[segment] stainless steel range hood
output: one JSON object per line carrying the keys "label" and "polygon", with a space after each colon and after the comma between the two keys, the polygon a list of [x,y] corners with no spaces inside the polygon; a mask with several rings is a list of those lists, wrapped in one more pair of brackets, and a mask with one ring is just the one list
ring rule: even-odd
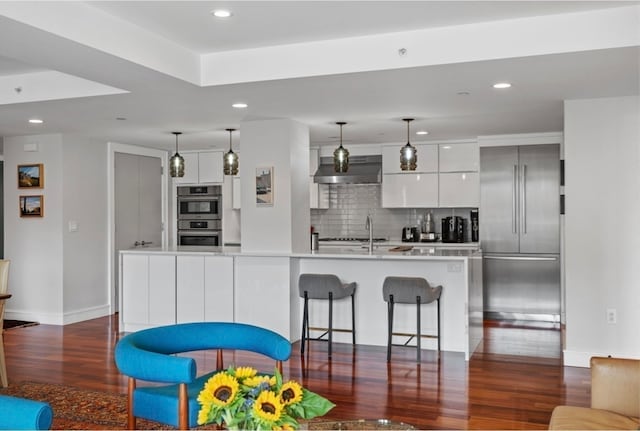
{"label": "stainless steel range hood", "polygon": [[349,170],[345,173],[336,173],[334,169],[332,157],[321,157],[319,167],[314,176],[314,183],[333,184],[362,184],[381,183],[382,159],[382,155],[372,155],[368,156],[349,156]]}

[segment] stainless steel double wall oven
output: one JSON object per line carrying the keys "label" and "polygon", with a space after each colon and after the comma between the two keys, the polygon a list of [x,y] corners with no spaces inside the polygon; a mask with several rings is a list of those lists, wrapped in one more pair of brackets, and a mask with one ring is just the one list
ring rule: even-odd
{"label": "stainless steel double wall oven", "polygon": [[181,246],[220,246],[222,242],[222,197],[221,186],[179,186],[177,190],[177,216],[178,220],[177,243]]}

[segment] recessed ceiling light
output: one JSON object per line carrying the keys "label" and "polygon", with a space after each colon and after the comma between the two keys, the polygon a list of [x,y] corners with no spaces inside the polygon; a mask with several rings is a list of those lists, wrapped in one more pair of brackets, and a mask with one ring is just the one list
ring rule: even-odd
{"label": "recessed ceiling light", "polygon": [[430,132],[423,130],[419,130],[421,131],[417,131],[416,134],[417,135],[426,135]]}
{"label": "recessed ceiling light", "polygon": [[211,12],[215,17],[220,18],[230,18],[233,14],[229,10],[219,9],[218,10],[214,10]]}
{"label": "recessed ceiling light", "polygon": [[32,124],[40,124],[44,123],[44,121],[40,119],[34,118],[30,119],[27,121]]}
{"label": "recessed ceiling light", "polygon": [[499,89],[503,89],[510,88],[512,85],[510,83],[506,82],[500,82],[493,85],[493,88]]}
{"label": "recessed ceiling light", "polygon": [[231,106],[234,108],[241,109],[247,108],[249,106],[245,103],[235,103]]}

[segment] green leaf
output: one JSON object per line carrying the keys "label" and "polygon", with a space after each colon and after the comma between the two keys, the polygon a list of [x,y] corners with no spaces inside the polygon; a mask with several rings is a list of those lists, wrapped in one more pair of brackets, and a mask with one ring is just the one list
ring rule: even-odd
{"label": "green leaf", "polygon": [[299,405],[305,410],[299,416],[303,419],[310,419],[315,417],[324,415],[336,405],[325,398],[315,393],[303,388],[303,399]]}

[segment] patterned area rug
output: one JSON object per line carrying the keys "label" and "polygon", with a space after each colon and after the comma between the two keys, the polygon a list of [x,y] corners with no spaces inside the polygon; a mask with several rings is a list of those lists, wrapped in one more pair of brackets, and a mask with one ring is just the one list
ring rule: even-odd
{"label": "patterned area rug", "polygon": [[[8,388],[0,389],[0,394],[9,395],[47,402],[51,405],[54,415],[52,430],[92,430],[127,429],[126,395],[88,390],[62,385],[31,382],[22,382],[24,383],[11,384]],[[171,427],[154,422],[137,419],[137,429],[172,429]]]}

